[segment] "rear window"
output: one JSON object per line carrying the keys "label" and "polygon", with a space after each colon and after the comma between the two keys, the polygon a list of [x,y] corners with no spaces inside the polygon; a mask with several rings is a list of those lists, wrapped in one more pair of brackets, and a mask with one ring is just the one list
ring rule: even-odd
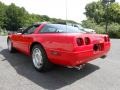
{"label": "rear window", "polygon": [[56,24],[47,24],[41,31],[40,29],[40,33],[85,33],[85,32],[76,27],[66,25]]}

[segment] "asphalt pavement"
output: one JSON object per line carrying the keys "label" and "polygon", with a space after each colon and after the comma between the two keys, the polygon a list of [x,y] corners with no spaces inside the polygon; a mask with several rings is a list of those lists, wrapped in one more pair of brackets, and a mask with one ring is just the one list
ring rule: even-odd
{"label": "asphalt pavement", "polygon": [[4,36],[0,36],[0,90],[54,90],[58,89],[63,90],[120,90],[120,39],[111,39],[112,44],[111,49],[106,59],[97,59],[88,63],[85,68],[79,71],[79,70],[74,69],[70,69],[63,67],[58,66],[54,67],[54,69],[48,72],[42,73],[38,72],[33,68],[31,58],[25,55],[18,52],[16,53],[10,54],[7,49],[6,38],[8,37]]}

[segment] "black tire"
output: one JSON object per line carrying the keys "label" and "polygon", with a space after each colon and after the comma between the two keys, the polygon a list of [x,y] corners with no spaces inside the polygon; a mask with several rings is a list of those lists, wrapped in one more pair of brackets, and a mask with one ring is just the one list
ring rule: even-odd
{"label": "black tire", "polygon": [[[37,44],[33,46],[31,53],[33,65],[37,71],[42,72],[50,70],[52,68],[53,64],[48,60],[47,55],[44,49],[38,44]],[[42,60],[41,57],[40,58],[41,60],[39,61],[43,63],[41,64],[37,65],[39,64],[36,65],[40,66],[39,65],[41,66],[39,67],[36,67],[35,61],[34,58],[35,60],[34,56],[35,58],[34,53],[36,49],[39,49],[41,53],[40,53],[42,57]]]}
{"label": "black tire", "polygon": [[13,45],[11,40],[9,38],[7,41],[8,49],[10,53],[14,53],[15,52],[15,48],[13,48]]}

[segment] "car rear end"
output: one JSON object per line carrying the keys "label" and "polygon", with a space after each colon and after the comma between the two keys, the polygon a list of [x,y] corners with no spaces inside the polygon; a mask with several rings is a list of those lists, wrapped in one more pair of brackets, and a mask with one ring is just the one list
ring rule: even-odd
{"label": "car rear end", "polygon": [[75,41],[74,45],[75,43],[73,54],[72,52],[72,57],[70,58],[72,58],[70,63],[72,64],[69,66],[73,66],[77,65],[82,64],[95,59],[98,58],[106,56],[108,52],[110,49],[110,40],[108,36],[108,35],[91,34],[90,34],[83,34],[80,36],[75,37]]}
{"label": "car rear end", "polygon": [[66,42],[68,41],[67,39],[72,38],[71,41],[72,45],[69,45],[70,43],[65,43],[65,47],[68,46],[72,46],[70,47],[69,47],[69,51],[67,50],[57,50],[56,52],[60,54],[56,55],[51,55],[53,56],[52,59],[52,60],[54,63],[62,65],[67,66],[73,67],[78,66],[82,64],[86,63],[90,61],[101,57],[105,57],[110,49],[110,40],[108,36],[108,35],[91,34],[73,34],[73,33],[65,36],[67,36],[66,41],[65,39]]}
{"label": "car rear end", "polygon": [[58,64],[66,66],[72,66],[72,67],[86,63],[97,58],[104,57],[105,57],[110,49],[110,40],[108,35],[102,34],[86,34],[86,33],[81,31],[76,28],[70,27],[71,26],[55,25],[50,25],[53,27],[57,27],[57,29],[58,31],[54,33],[50,33],[48,38],[48,34],[47,37],[45,39],[49,41],[46,45],[44,45],[46,48],[47,54],[50,61],[56,64]]}

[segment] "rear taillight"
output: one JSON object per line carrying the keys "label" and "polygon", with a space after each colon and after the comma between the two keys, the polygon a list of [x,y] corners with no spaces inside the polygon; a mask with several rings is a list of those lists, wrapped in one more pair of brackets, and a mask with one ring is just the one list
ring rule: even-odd
{"label": "rear taillight", "polygon": [[82,38],[77,38],[77,44],[78,46],[82,46],[84,43],[84,42]]}
{"label": "rear taillight", "polygon": [[110,40],[110,38],[105,36],[104,39],[105,42],[109,42]]}
{"label": "rear taillight", "polygon": [[104,41],[107,42],[107,37],[104,37]]}
{"label": "rear taillight", "polygon": [[85,37],[85,44],[88,45],[90,44],[90,39],[87,37]]}
{"label": "rear taillight", "polygon": [[108,36],[108,42],[110,42],[110,38]]}

